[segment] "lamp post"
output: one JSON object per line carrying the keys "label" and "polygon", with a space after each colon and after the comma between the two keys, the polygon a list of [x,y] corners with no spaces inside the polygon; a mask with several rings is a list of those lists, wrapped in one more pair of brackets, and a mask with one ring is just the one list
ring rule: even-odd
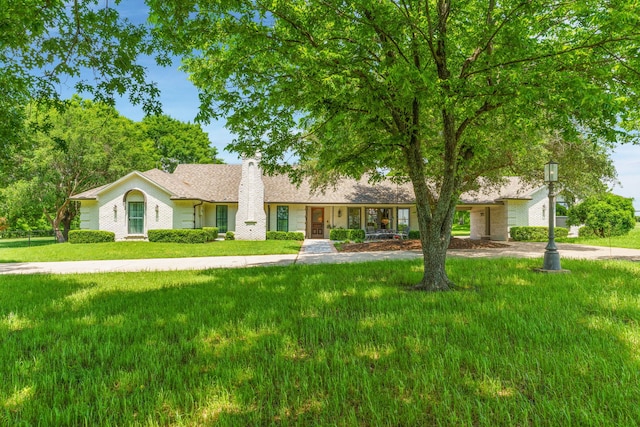
{"label": "lamp post", "polygon": [[555,243],[555,236],[554,232],[555,222],[555,204],[554,185],[558,180],[558,163],[551,161],[545,164],[544,173],[544,179],[548,186],[549,193],[548,194],[549,201],[548,218],[548,243],[545,249],[544,260],[542,271],[562,271],[560,263],[560,256]]}

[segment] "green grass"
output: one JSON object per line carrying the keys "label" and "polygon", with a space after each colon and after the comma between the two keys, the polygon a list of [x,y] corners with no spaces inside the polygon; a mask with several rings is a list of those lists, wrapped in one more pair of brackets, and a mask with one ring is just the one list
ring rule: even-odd
{"label": "green grass", "polygon": [[31,237],[30,239],[26,238],[12,239],[0,239],[0,250],[10,248],[26,247],[43,246],[57,244],[57,241],[55,237]]}
{"label": "green grass", "polygon": [[470,224],[458,225],[460,224],[454,224],[452,228],[451,236],[469,236],[470,234]]}
{"label": "green grass", "polygon": [[224,256],[238,255],[242,256],[272,254],[297,254],[303,242],[293,241],[285,241],[269,240],[267,241],[219,241],[203,244],[189,244],[138,242],[120,242],[89,244],[73,244],[67,243],[30,247],[24,247],[0,246],[0,262],[80,261],[85,260],[134,259],[165,258]]}
{"label": "green grass", "polygon": [[3,276],[0,290],[0,425],[205,425],[228,426],[261,425],[416,425],[470,425],[481,426],[550,425],[637,426],[640,414],[640,264],[629,262],[563,261],[572,274],[551,275],[532,272],[542,260],[510,259],[483,260],[450,259],[447,266],[452,279],[468,290],[435,294],[408,292],[406,286],[420,280],[420,262],[390,262],[344,265],[321,265],[187,272],[54,276]]}
{"label": "green grass", "polygon": [[596,246],[614,247],[636,249],[640,249],[640,224],[637,224],[635,228],[628,234],[623,236],[618,236],[607,238],[569,238],[557,239],[558,242],[565,243],[571,243]]}

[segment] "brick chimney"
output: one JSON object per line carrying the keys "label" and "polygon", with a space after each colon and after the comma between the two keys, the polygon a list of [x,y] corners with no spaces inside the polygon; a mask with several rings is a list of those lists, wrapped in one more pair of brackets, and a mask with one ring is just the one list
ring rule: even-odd
{"label": "brick chimney", "polygon": [[235,238],[239,240],[266,240],[266,215],[264,209],[264,184],[262,178],[262,173],[259,163],[261,157],[258,152],[253,158],[243,158],[242,163],[242,172],[239,190],[238,211],[236,215],[236,225]]}

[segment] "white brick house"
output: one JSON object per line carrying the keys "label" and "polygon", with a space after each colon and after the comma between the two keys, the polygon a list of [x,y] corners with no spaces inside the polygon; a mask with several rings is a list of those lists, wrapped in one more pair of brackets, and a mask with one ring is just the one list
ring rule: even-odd
{"label": "white brick house", "polygon": [[475,239],[508,240],[510,228],[516,226],[548,226],[549,222],[548,213],[548,191],[546,186],[532,187],[524,184],[517,178],[507,178],[506,184],[493,191],[488,190],[464,194],[457,208],[470,211],[471,231],[470,238]]}
{"label": "white brick house", "polygon": [[[114,182],[73,196],[81,205],[80,223],[82,229],[114,231],[117,240],[145,239],[149,229],[172,229],[218,227],[220,232],[234,231],[238,240],[265,240],[266,231],[300,231],[308,238],[328,238],[330,228],[401,228],[418,229],[414,195],[410,184],[397,184],[387,181],[372,185],[363,180],[346,179],[324,193],[313,192],[307,181],[296,187],[283,175],[270,176],[262,175],[258,158],[244,160],[242,165],[192,164],[179,165],[172,174],[155,169],[145,172],[134,171]],[[505,186],[490,192],[467,193],[462,196],[458,209],[469,210],[471,214],[471,238],[477,239],[508,240],[510,227],[526,225],[548,225],[546,187],[531,188],[525,186],[516,178],[511,178]]]}

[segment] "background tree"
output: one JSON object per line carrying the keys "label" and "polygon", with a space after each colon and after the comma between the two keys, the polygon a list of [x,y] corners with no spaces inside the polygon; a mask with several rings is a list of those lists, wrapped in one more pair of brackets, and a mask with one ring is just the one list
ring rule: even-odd
{"label": "background tree", "polygon": [[[71,82],[78,93],[87,92],[100,101],[113,106],[115,97],[127,94],[133,104],[141,104],[147,113],[159,113],[158,92],[155,83],[148,81],[145,68],[138,63],[140,56],[152,54],[154,43],[145,24],[135,25],[114,8],[121,1],[83,0],[12,1],[4,0],[0,3],[0,107],[0,149],[4,153],[0,158],[0,167],[2,162],[23,148],[20,144],[25,141],[20,129],[25,116],[23,107],[33,100],[44,102],[58,99],[60,87]],[[171,61],[161,50],[156,50],[157,63],[166,64]]]}
{"label": "background tree", "polygon": [[141,124],[145,136],[148,140],[148,151],[154,161],[155,167],[172,173],[178,164],[199,163],[203,164],[210,163],[222,163],[217,157],[218,153],[216,148],[212,146],[208,136],[199,125],[182,122],[165,115],[158,116],[148,116],[144,118]]}
{"label": "background tree", "polygon": [[621,196],[609,193],[605,193],[589,197],[582,202],[570,208],[567,214],[567,224],[572,225],[585,225],[584,229],[580,229],[580,236],[594,235],[600,237],[606,237],[624,235],[629,233],[636,225],[635,216],[635,210],[633,206],[633,199],[626,198]]}
{"label": "background tree", "polygon": [[[639,69],[640,21],[635,1],[535,2],[518,0],[471,2],[453,2],[449,0],[348,1],[328,0],[233,0],[209,1],[149,0],[156,30],[167,46],[185,57],[184,66],[201,92],[201,118],[227,116],[227,125],[238,137],[230,148],[246,155],[260,149],[266,171],[287,171],[295,178],[305,173],[323,177],[354,176],[393,168],[413,182],[424,257],[424,276],[417,289],[446,290],[452,285],[445,272],[445,260],[456,202],[462,192],[513,174],[540,180],[542,167],[552,154],[578,152],[586,146],[631,140],[622,130],[636,118]],[[302,167],[283,164],[285,153],[296,153]],[[551,148],[547,136],[558,134]]]}
{"label": "background tree", "polygon": [[43,215],[55,230],[62,229],[58,237],[60,241],[65,241],[72,221],[78,216],[77,205],[67,199],[72,195],[111,182],[134,170],[146,171],[159,165],[172,171],[179,162],[208,163],[217,162],[215,148],[210,148],[207,134],[197,125],[183,123],[165,116],[151,117],[137,123],[119,115],[115,109],[105,104],[81,99],[77,96],[69,100],[63,108],[47,107],[41,104],[33,104],[28,108],[27,139],[19,153],[15,153],[10,160],[12,167],[6,169],[5,175],[11,178],[4,189],[0,190],[0,212],[7,215],[10,224],[14,226],[19,222],[34,227]]}
{"label": "background tree", "polygon": [[557,216],[567,216],[568,210],[567,206],[564,206],[566,205],[560,203],[556,203],[555,207]]}
{"label": "background tree", "polygon": [[153,165],[145,154],[143,148],[143,135],[133,122],[119,115],[114,108],[100,103],[95,103],[75,97],[62,109],[44,107],[34,104],[28,110],[28,128],[32,130],[23,150],[11,158],[13,180],[2,192],[2,201],[10,223],[15,223],[19,218],[34,224],[43,214],[55,230],[59,230],[58,239],[65,242],[72,221],[78,213],[76,204],[68,200],[71,195],[111,181],[135,169],[145,170]]}

